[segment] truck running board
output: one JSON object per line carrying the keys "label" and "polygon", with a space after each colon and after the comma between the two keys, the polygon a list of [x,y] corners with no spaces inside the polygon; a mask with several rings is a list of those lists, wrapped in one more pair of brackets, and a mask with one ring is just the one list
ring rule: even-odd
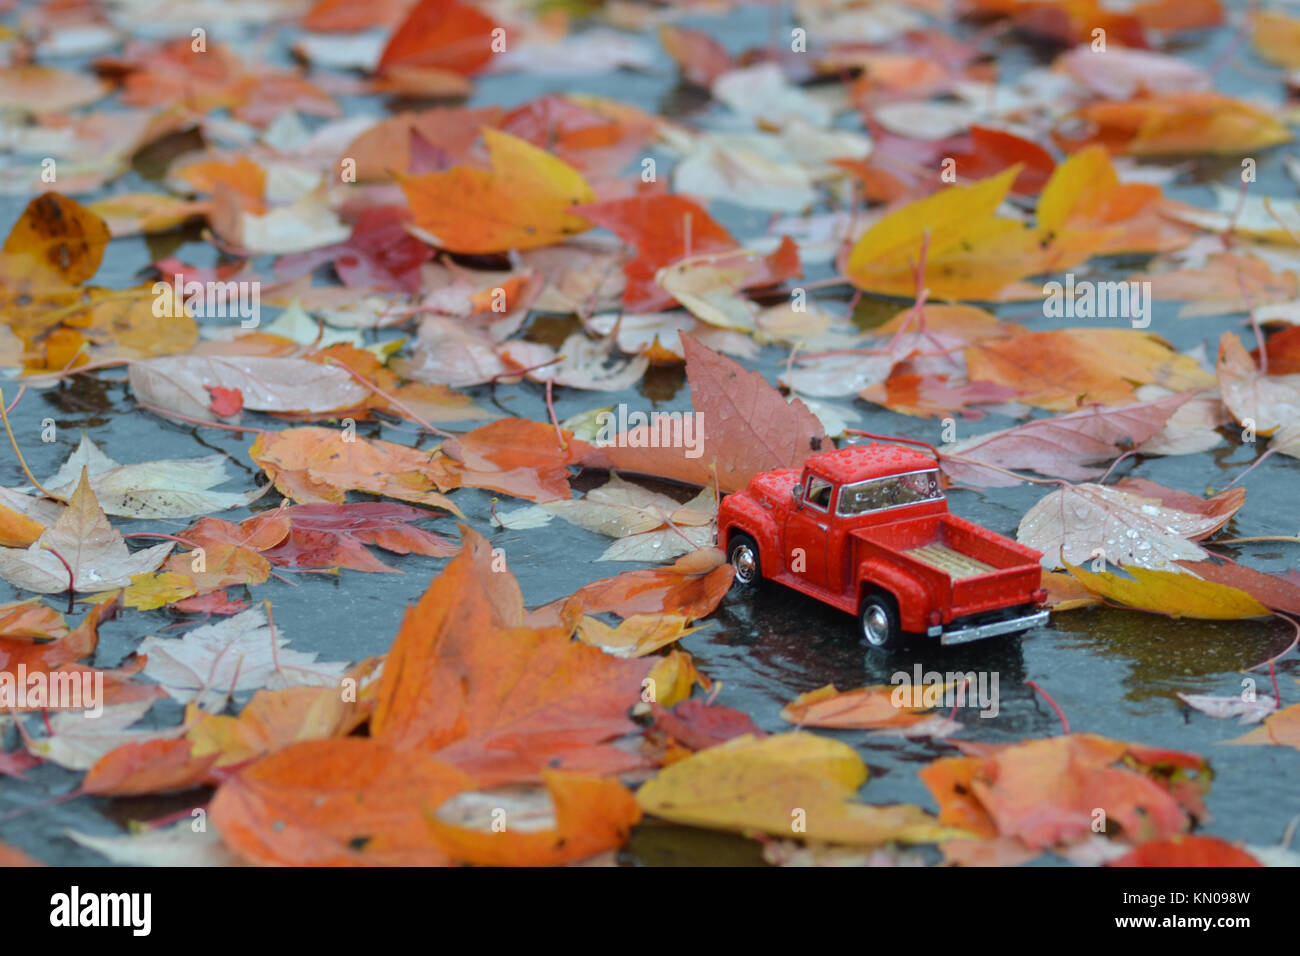
{"label": "truck running board", "polygon": [[938,628],[929,629],[929,636],[939,635],[941,644],[945,646],[966,643],[1016,631],[1023,631],[1043,623],[1049,618],[1049,610],[1043,609],[1030,614],[962,627],[949,631],[942,631]]}

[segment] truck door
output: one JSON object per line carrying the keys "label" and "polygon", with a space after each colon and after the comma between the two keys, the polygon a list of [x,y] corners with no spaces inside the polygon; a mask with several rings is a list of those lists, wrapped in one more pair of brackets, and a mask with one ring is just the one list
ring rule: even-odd
{"label": "truck door", "polygon": [[829,528],[833,506],[834,486],[826,480],[809,474],[806,482],[802,508],[794,507],[788,512],[784,536],[786,569],[793,577],[823,589],[827,587],[827,565],[826,552]]}

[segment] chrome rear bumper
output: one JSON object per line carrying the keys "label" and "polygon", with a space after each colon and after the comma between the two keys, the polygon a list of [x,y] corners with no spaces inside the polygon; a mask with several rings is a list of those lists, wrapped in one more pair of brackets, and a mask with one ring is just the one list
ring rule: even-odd
{"label": "chrome rear bumper", "polygon": [[928,636],[939,636],[941,645],[952,645],[971,642],[1007,633],[1026,630],[1044,623],[1049,618],[1049,610],[1041,609],[1030,613],[980,624],[975,624],[946,631],[939,627],[931,628],[927,631]]}

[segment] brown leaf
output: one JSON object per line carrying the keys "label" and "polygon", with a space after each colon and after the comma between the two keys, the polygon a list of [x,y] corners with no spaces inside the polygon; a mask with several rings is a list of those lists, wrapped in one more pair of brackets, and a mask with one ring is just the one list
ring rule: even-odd
{"label": "brown leaf", "polygon": [[[583,463],[633,473],[653,475],[696,485],[716,485],[722,493],[741,490],[755,474],[778,468],[799,466],[809,454],[829,446],[822,423],[799,399],[789,402],[758,373],[744,370],[739,364],[682,333],[687,360],[686,372],[703,438],[696,447],[651,447],[662,443],[650,424],[615,437],[613,445],[596,445]],[[684,421],[680,446],[686,446]]]}

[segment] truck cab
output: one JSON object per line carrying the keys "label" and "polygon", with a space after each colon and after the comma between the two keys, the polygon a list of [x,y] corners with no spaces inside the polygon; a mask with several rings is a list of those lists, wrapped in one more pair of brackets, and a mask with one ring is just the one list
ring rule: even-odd
{"label": "truck cab", "polygon": [[950,513],[934,459],[913,449],[875,442],[810,456],[801,469],[781,469],[756,475],[745,489],[722,499],[717,533],[742,588],[769,578],[857,616],[865,642],[876,648],[896,647],[908,635],[926,635],[948,645],[1024,631],[1043,622],[1040,553]]}

